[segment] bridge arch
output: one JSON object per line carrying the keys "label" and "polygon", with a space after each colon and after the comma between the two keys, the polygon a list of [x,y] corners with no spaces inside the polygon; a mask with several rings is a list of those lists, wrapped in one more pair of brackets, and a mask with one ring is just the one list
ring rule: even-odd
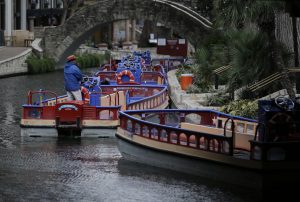
{"label": "bridge arch", "polygon": [[181,6],[177,6],[170,1],[160,0],[101,0],[91,5],[83,7],[72,16],[62,25],[55,27],[46,28],[44,35],[45,52],[48,56],[52,57],[61,64],[68,55],[76,50],[91,34],[101,26],[107,23],[111,23],[115,21],[129,19],[144,19],[163,22],[165,26],[173,29],[181,33],[187,38],[191,38],[195,39],[195,35],[200,36],[205,33],[210,29],[205,19],[203,23],[199,23],[200,18],[196,19],[195,15],[191,18],[189,11]]}

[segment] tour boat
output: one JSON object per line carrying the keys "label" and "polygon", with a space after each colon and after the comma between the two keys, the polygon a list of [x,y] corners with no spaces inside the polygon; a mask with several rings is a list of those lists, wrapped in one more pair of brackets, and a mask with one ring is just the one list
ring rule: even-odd
{"label": "tour boat", "polygon": [[117,130],[116,135],[119,149],[124,159],[189,174],[246,187],[260,190],[281,188],[292,184],[297,185],[300,177],[300,104],[285,97],[279,97],[274,100],[259,100],[258,120],[234,116],[213,110],[183,110],[175,109],[153,110],[129,110],[120,112],[120,125]]}
{"label": "tour boat", "polygon": [[136,55],[125,56],[118,64],[116,71],[97,71],[94,76],[88,77],[84,77],[81,89],[83,97],[83,101],[67,101],[67,95],[58,96],[56,93],[44,90],[34,91],[29,91],[28,96],[27,103],[23,105],[23,109],[21,123],[21,135],[26,136],[57,136],[62,135],[85,136],[93,136],[97,137],[108,136],[114,136],[114,132],[110,130],[105,131],[104,129],[111,129],[116,128],[119,124],[118,112],[121,110],[160,109],[166,108],[169,104],[169,99],[167,89],[167,80],[162,66],[158,65],[147,71],[145,64],[140,56]]}

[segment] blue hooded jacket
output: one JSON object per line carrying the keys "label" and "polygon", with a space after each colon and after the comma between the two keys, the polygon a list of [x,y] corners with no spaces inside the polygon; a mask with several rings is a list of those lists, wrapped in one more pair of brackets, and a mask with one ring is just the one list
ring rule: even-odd
{"label": "blue hooded jacket", "polygon": [[65,87],[66,91],[76,91],[80,89],[80,83],[82,79],[82,74],[80,70],[77,66],[74,61],[70,61],[72,62],[67,62],[64,68],[64,77]]}

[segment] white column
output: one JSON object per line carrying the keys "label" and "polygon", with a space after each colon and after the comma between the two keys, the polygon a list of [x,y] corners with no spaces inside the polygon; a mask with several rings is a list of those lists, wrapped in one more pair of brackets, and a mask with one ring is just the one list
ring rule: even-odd
{"label": "white column", "polygon": [[36,9],[40,9],[40,4],[41,6],[40,0],[38,0],[36,5]]}
{"label": "white column", "polygon": [[27,4],[26,6],[27,0],[21,0],[21,30],[27,30]]}
{"label": "white column", "polygon": [[125,20],[125,43],[129,43],[130,41],[130,26],[129,28],[130,24],[130,21],[129,20]]}
{"label": "white column", "polygon": [[117,32],[117,23],[116,22],[112,22],[112,45],[115,46],[118,44],[117,35],[116,30]]}
{"label": "white column", "polygon": [[134,19],[131,20],[131,26],[132,24],[131,28],[132,26],[131,34],[132,36],[131,37],[132,43],[137,43],[136,38],[136,20]]}
{"label": "white column", "polygon": [[13,18],[13,1],[11,0],[5,0],[5,26],[7,46],[11,46],[12,44],[12,34]]}
{"label": "white column", "polygon": [[29,17],[29,30],[30,32],[34,32],[34,17]]}
{"label": "white column", "polygon": [[132,47],[132,42],[130,40],[130,34],[131,36],[130,31],[130,20],[128,19],[126,20],[125,21],[125,42],[123,42],[123,49],[131,49]]}

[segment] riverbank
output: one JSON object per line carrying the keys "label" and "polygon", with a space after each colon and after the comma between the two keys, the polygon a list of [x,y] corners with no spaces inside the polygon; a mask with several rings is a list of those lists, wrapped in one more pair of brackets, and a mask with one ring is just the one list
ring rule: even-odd
{"label": "riverbank", "polygon": [[25,61],[31,54],[32,53],[32,49],[27,47],[0,47],[0,78],[13,76],[22,74],[26,74],[28,71],[27,65]]}
{"label": "riverbank", "polygon": [[203,105],[203,104],[209,95],[210,97],[212,93],[208,93],[190,94],[186,93],[186,91],[182,90],[179,82],[176,76],[176,71],[178,70],[172,70],[167,73],[168,77],[169,89],[169,95],[175,107],[179,109],[213,109],[218,110],[218,107],[207,106]]}

